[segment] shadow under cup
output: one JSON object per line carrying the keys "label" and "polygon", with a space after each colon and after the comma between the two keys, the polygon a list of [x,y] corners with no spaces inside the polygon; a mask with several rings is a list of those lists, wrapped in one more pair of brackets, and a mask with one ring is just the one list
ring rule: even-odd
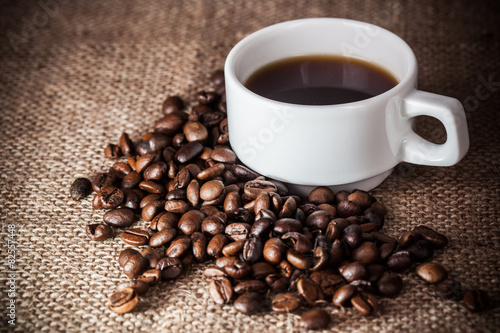
{"label": "shadow under cup", "polygon": [[[316,186],[330,186],[334,191],[358,189],[370,190],[381,183],[398,163],[405,160],[404,151],[406,133],[412,132],[413,119],[401,119],[402,104],[405,97],[416,89],[417,75],[417,63],[411,48],[396,35],[382,28],[366,23],[344,19],[316,18],[284,22],[259,30],[240,41],[229,53],[225,66],[226,94],[230,144],[241,162],[264,176],[285,182],[294,193],[306,195]],[[283,59],[306,55],[337,55],[357,58],[374,63],[391,73],[399,83],[388,91],[367,99],[345,104],[313,106],[279,102],[257,95],[243,85],[251,75],[265,65]]]}

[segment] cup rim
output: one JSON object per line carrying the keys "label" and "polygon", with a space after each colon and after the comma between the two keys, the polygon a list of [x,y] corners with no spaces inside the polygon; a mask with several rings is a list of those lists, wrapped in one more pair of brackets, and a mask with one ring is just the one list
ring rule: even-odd
{"label": "cup rim", "polygon": [[[415,54],[411,48],[401,37],[390,31],[377,25],[366,22],[355,20],[342,18],[322,17],[308,18],[285,21],[268,26],[258,30],[243,38],[231,49],[226,58],[224,69],[226,81],[232,81],[236,84],[235,88],[269,103],[299,112],[301,109],[330,110],[333,108],[357,108],[363,106],[367,103],[374,103],[397,93],[405,88],[417,76],[417,63]],[[398,43],[400,49],[408,56],[408,67],[404,76],[394,87],[380,94],[358,101],[345,103],[324,105],[317,105],[297,104],[279,101],[268,98],[253,92],[244,85],[236,75],[235,70],[237,57],[241,51],[246,45],[261,37],[280,29],[290,26],[322,22],[326,21],[333,22],[341,22],[357,26],[370,27],[378,29]],[[381,65],[380,66],[392,73],[389,69]]]}

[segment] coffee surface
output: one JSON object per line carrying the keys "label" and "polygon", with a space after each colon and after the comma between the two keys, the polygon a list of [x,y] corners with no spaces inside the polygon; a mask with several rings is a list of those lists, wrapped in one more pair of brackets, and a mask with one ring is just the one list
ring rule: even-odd
{"label": "coffee surface", "polygon": [[368,61],[337,55],[310,55],[288,58],[276,61],[262,67],[250,76],[245,83],[246,87],[252,91],[267,98],[282,102],[305,105],[328,105],[354,102],[366,99],[380,94],[396,86],[398,82],[393,75],[383,68]]}

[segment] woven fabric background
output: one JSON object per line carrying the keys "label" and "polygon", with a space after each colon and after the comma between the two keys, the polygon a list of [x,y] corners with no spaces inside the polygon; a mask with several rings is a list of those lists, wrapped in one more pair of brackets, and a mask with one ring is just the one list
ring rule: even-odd
{"label": "woven fabric background", "polygon": [[[364,1],[352,0],[202,1],[130,1],[126,0],[86,1],[62,0],[6,1],[0,2],[0,215],[1,224],[0,265],[0,331],[29,332],[297,332],[300,314],[263,313],[249,317],[236,312],[231,306],[219,307],[212,302],[202,275],[203,265],[195,265],[174,282],[164,283],[152,289],[132,313],[118,315],[107,309],[107,299],[119,282],[127,279],[117,263],[118,254],[125,244],[118,237],[104,242],[91,242],[84,233],[86,224],[102,221],[102,211],[92,211],[91,196],[80,202],[71,201],[68,188],[76,177],[89,177],[108,168],[113,162],[102,157],[106,143],[117,141],[123,130],[135,140],[150,129],[161,115],[160,104],[167,95],[178,94],[190,102],[195,91],[206,88],[210,72],[223,66],[226,54],[241,38],[258,29],[285,20],[318,16],[350,18],[374,23],[390,30],[405,39],[415,52],[419,63],[419,88],[459,99],[466,107],[471,144],[468,155],[457,166],[441,168],[401,164],[390,177],[372,193],[389,208],[385,231],[396,237],[422,223],[449,236],[450,245],[436,252],[433,260],[442,263],[465,287],[486,289],[493,302],[493,309],[477,314],[469,313],[462,304],[436,298],[432,287],[419,280],[413,272],[403,274],[405,288],[397,299],[382,299],[382,312],[374,317],[363,317],[350,308],[344,311],[328,306],[332,316],[331,332],[494,332],[500,327],[500,105],[500,9],[497,1]],[[6,323],[12,289],[8,259],[9,240],[15,240],[15,327]],[[443,140],[443,131],[437,123],[424,118],[418,122],[420,134],[437,141]]]}

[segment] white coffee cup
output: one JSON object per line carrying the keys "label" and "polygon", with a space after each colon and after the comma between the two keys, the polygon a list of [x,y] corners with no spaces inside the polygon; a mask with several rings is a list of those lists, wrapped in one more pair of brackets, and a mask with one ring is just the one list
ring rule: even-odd
{"label": "white coffee cup", "polygon": [[[241,162],[255,171],[267,177],[288,183],[292,190],[305,194],[316,186],[329,186],[335,191],[342,189],[351,190],[355,188],[369,190],[380,184],[392,171],[398,163],[403,162],[434,166],[451,166],[460,161],[468,151],[469,141],[465,114],[461,103],[453,98],[417,90],[417,60],[410,47],[398,36],[378,26],[353,20],[333,18],[309,18],[279,23],[260,30],[244,38],[230,51],[225,64],[225,81],[230,144]],[[300,105],[281,102],[262,97],[243,86],[249,76],[266,64],[282,59],[298,56],[323,54],[340,55],[358,58],[377,64],[393,74],[399,83],[393,88],[377,96],[356,102],[333,105]],[[414,118],[421,115],[435,117],[443,124],[447,135],[446,143],[436,144],[424,139],[413,131]]]}

